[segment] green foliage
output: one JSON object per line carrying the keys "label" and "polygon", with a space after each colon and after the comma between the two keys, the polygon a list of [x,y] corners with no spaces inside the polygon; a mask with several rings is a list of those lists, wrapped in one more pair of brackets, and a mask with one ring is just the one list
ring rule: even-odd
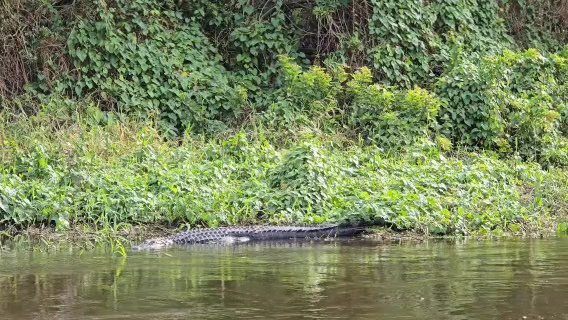
{"label": "green foliage", "polygon": [[373,67],[382,74],[388,84],[398,84],[408,87],[426,80],[430,75],[430,42],[433,36],[432,29],[432,22],[434,18],[429,10],[425,8],[422,1],[416,0],[399,1],[395,0],[372,0],[373,10],[373,15],[369,23],[369,33],[378,43],[371,50]]}
{"label": "green foliage", "polygon": [[275,221],[287,221],[308,220],[312,223],[319,223],[326,220],[324,215],[333,209],[330,195],[334,178],[340,174],[341,169],[333,163],[331,155],[328,150],[314,142],[306,141],[287,151],[281,162],[268,172],[268,184],[274,191],[267,200],[268,210],[276,213]]}
{"label": "green foliage", "polygon": [[[549,164],[565,165],[563,129],[563,117],[566,113],[566,59],[558,55],[544,55],[533,49],[521,52],[507,51],[500,55],[489,57],[480,61],[462,61],[440,79],[436,85],[436,92],[445,103],[440,116],[441,131],[455,142],[469,146],[491,148],[505,154],[515,153],[524,159]],[[551,144],[556,146],[552,152]]]}
{"label": "green foliage", "polygon": [[265,91],[280,79],[280,70],[278,66],[278,56],[283,54],[296,58],[300,58],[304,56],[298,49],[298,40],[294,29],[286,18],[287,14],[285,5],[285,1],[260,2],[247,0],[233,1],[221,4],[215,1],[205,0],[184,0],[180,6],[182,11],[193,21],[200,23],[215,46],[219,49],[223,59],[223,63],[245,88],[251,92],[251,98],[257,102],[264,105],[270,102],[264,98]]}
{"label": "green foliage", "polygon": [[277,67],[278,55],[284,54],[295,57],[299,57],[293,33],[286,26],[286,20],[283,8],[284,1],[274,1],[273,5],[267,8],[263,5],[261,10],[256,9],[251,1],[240,1],[237,12],[233,17],[235,26],[230,35],[229,49],[233,54],[226,60],[242,81],[247,84],[249,89],[257,93],[278,76],[279,72]]}
{"label": "green foliage", "polygon": [[[561,168],[568,166],[568,48],[553,54],[544,50],[506,51],[545,39],[541,49],[557,47],[566,34],[530,12],[535,8],[553,7],[553,2],[477,0],[371,0],[265,1],[239,0],[222,2],[209,0],[83,0],[80,6],[44,5],[31,0],[18,0],[14,5],[0,8],[8,23],[0,25],[10,36],[0,39],[0,102],[4,111],[0,114],[0,222],[20,225],[53,222],[62,230],[74,223],[114,224],[155,222],[215,225],[264,222],[285,223],[315,223],[344,219],[388,221],[400,227],[445,234],[454,233],[518,231],[553,212],[564,210],[567,178]],[[37,13],[36,25],[23,25],[20,21],[28,5]],[[220,133],[226,134],[198,142],[185,133]],[[518,35],[513,17],[520,17],[531,24]],[[459,152],[464,149],[494,155],[515,162]],[[30,95],[16,97],[26,84]],[[6,39],[19,39],[16,47]]]}
{"label": "green foliage", "polygon": [[402,90],[373,83],[370,69],[364,67],[350,75],[342,68],[327,70],[316,66],[304,71],[289,58],[283,57],[281,60],[285,77],[284,85],[277,102],[269,109],[264,118],[268,127],[286,130],[297,130],[299,126],[315,127],[330,133],[347,128],[363,136],[365,140],[386,149],[411,145],[431,135],[431,129],[435,129],[435,119],[442,103],[431,93],[423,89]]}
{"label": "green foliage", "polygon": [[[100,122],[103,117],[88,105],[76,105],[64,114],[52,114],[53,108],[45,107],[41,113],[31,118],[24,117],[2,122],[6,148],[2,149],[0,171],[0,215],[2,222],[23,226],[50,221],[60,228],[79,223],[90,223],[96,225],[118,225],[124,223],[183,223],[212,226],[257,223],[318,223],[348,220],[384,220],[404,229],[412,229],[431,233],[452,234],[490,233],[496,230],[516,232],[541,221],[560,206],[566,206],[566,177],[563,173],[542,171],[538,166],[497,160],[482,156],[463,154],[457,157],[443,157],[435,147],[425,145],[394,156],[387,156],[376,146],[340,148],[326,136],[300,138],[298,143],[286,148],[277,148],[265,139],[255,140],[243,132],[219,142],[187,140],[178,146],[163,140],[153,127],[125,120]],[[528,199],[523,190],[532,190]],[[66,103],[54,100],[53,104]]]}
{"label": "green foliage", "polygon": [[439,79],[435,87],[436,93],[444,103],[444,108],[441,109],[439,120],[441,127],[441,131],[445,136],[450,137],[453,141],[472,146],[489,146],[502,134],[503,128],[498,101],[490,92],[493,86],[492,80],[487,77],[485,73],[477,63],[467,60],[460,63]]}
{"label": "green foliage", "polygon": [[558,224],[557,230],[557,234],[559,235],[563,235],[564,236],[568,235],[568,223],[564,223],[566,222]]}
{"label": "green foliage", "polygon": [[515,38],[516,42],[520,47],[529,48],[535,48],[545,51],[555,51],[561,48],[565,44],[568,39],[568,33],[566,33],[566,28],[568,24],[566,5],[563,1],[549,0],[509,0],[502,2],[502,12],[508,25],[509,33]]}
{"label": "green foliage", "polygon": [[446,29],[446,32],[454,32],[463,36],[467,48],[476,52],[485,52],[509,46],[511,40],[506,33],[506,25],[500,14],[499,2],[492,0],[439,0],[437,10],[437,21],[441,27]]}
{"label": "green foliage", "polygon": [[423,138],[428,137],[440,107],[441,103],[436,97],[427,91],[419,88],[406,91],[402,91],[376,84],[370,84],[370,73],[368,69],[363,69],[353,75],[353,79],[347,84],[353,96],[351,119],[351,126],[363,134],[370,141],[382,147],[389,148],[414,144]]}
{"label": "green foliage", "polygon": [[212,121],[229,120],[238,112],[246,97],[245,91],[232,84],[221,64],[220,58],[196,24],[186,20],[175,10],[170,2],[163,3],[152,0],[118,1],[113,5],[102,1],[96,2],[99,18],[94,21],[84,21],[79,23],[68,39],[69,52],[78,70],[77,75],[61,84],[73,90],[78,97],[88,92],[97,92],[102,100],[117,101],[119,107],[129,113],[144,116],[158,112],[162,129],[169,135],[177,135],[187,128],[203,132]]}
{"label": "green foliage", "polygon": [[499,8],[496,0],[437,0],[426,3],[418,0],[397,1],[393,0],[372,0],[373,14],[369,22],[369,33],[373,39],[370,54],[374,69],[387,84],[394,84],[409,88],[415,85],[425,85],[431,83],[430,79],[446,68],[449,61],[452,47],[460,46],[469,52],[480,53],[496,52],[508,47],[510,43],[503,20],[499,15]]}
{"label": "green foliage", "polygon": [[284,77],[285,97],[289,104],[297,111],[310,111],[315,114],[324,110],[326,104],[338,105],[338,96],[342,90],[339,81],[332,76],[323,68],[316,66],[312,67],[304,73],[299,66],[291,61],[289,58],[283,57],[281,60],[283,67]]}
{"label": "green foliage", "polygon": [[[543,55],[536,50],[532,49],[524,52],[507,52],[491,63],[496,67],[503,80],[500,84],[499,92],[503,113],[506,117],[506,128],[505,137],[521,156],[526,159],[540,161],[542,152],[555,140],[561,139],[559,129],[561,112],[564,112],[565,94],[563,88],[565,84],[562,78],[558,78],[558,64],[565,64],[564,59],[556,57]],[[565,165],[561,161],[557,164]]]}
{"label": "green foliage", "polygon": [[271,127],[286,130],[296,128],[299,126],[319,126],[318,123],[325,125],[330,129],[337,126],[334,114],[340,110],[340,101],[343,90],[339,79],[321,67],[313,66],[309,70],[305,71],[289,57],[281,56],[280,60],[283,72],[283,87],[276,93],[275,100],[270,106],[264,116],[265,122]]}
{"label": "green foliage", "polygon": [[[34,85],[48,92],[57,91],[60,77],[73,71],[65,42],[71,30],[76,29],[71,38],[78,37],[83,40],[73,42],[70,53],[80,74],[99,72],[101,79],[77,78],[79,97],[98,90],[104,79],[121,74],[137,88],[140,81],[115,66],[125,58],[115,52],[126,50],[125,56],[138,49],[156,57],[174,58],[170,66],[160,62],[154,71],[166,73],[170,77],[150,75],[150,66],[141,65],[146,76],[171,85],[173,90],[187,91],[190,86],[173,84],[181,81],[173,76],[187,71],[205,73],[196,87],[216,88],[215,96],[229,96],[227,104],[234,104],[230,89],[233,77],[250,92],[250,99],[264,107],[270,104],[270,98],[266,99],[266,91],[278,86],[282,80],[277,58],[281,53],[314,65],[326,60],[344,63],[357,67],[368,65],[378,79],[392,85],[428,87],[447,66],[453,46],[460,46],[467,52],[483,54],[517,46],[530,46],[542,49],[558,49],[567,39],[565,10],[557,1],[521,0],[504,1],[490,0],[448,0],[418,1],[371,0],[367,1],[335,0],[320,0],[305,4],[292,0],[262,1],[240,0],[222,2],[210,0],[189,0],[157,2],[153,0],[119,1],[85,0],[50,4],[37,0],[15,0],[0,9],[4,22],[1,27],[6,36],[1,38],[0,93],[11,96],[21,93],[25,85]],[[170,113],[164,123],[181,123],[192,117]],[[183,98],[201,104],[200,100],[212,101],[196,93],[197,97]],[[192,51],[190,62],[183,59],[180,52]],[[132,104],[132,93],[126,103],[112,91],[119,103]],[[100,45],[101,40],[108,42],[112,52]],[[127,69],[134,69],[136,63],[126,60]],[[113,57],[112,67],[105,61],[107,54]],[[149,65],[152,60],[141,57],[130,57],[140,59]],[[142,103],[154,103],[151,97]],[[203,72],[210,67],[216,72]],[[200,62],[201,56],[211,58]]]}

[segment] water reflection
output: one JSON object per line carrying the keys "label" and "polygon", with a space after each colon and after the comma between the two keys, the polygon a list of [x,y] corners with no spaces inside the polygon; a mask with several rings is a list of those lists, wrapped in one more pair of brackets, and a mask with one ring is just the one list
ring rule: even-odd
{"label": "water reflection", "polygon": [[108,252],[68,250],[48,253],[35,251],[17,250],[0,253],[0,319],[115,319],[119,318],[172,319],[264,319],[268,318],[285,319],[311,318],[316,319],[523,319],[568,319],[568,239],[547,240],[521,240],[455,243],[441,242],[407,245],[388,245],[359,241],[324,243],[279,243],[227,246],[196,246],[171,250],[164,253],[134,253],[127,258],[112,258]]}

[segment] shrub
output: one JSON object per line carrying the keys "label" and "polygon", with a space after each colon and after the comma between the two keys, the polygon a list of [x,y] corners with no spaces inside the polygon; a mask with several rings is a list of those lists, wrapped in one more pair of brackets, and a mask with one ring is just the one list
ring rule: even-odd
{"label": "shrub", "polygon": [[566,81],[564,75],[565,59],[557,55],[544,55],[533,49],[520,52],[506,51],[500,55],[487,57],[477,63],[466,60],[458,64],[436,83],[436,91],[445,103],[439,118],[442,132],[452,138],[454,142],[468,146],[495,149],[505,154],[515,153],[527,160],[543,162],[542,155],[544,148],[550,155],[549,143],[561,137],[566,113],[565,95]]}
{"label": "shrub", "polygon": [[368,141],[376,144],[381,147],[390,148],[414,144],[419,140],[429,136],[441,104],[440,100],[431,93],[423,89],[417,88],[410,90],[402,91],[376,84],[371,84],[370,73],[368,69],[362,69],[354,74],[352,79],[347,85],[353,97],[351,108],[350,125],[365,137]]}
{"label": "shrub", "polygon": [[372,58],[373,66],[388,84],[397,84],[407,87],[411,87],[426,80],[430,75],[430,58],[428,54],[430,50],[430,42],[433,37],[431,11],[426,9],[420,0],[399,1],[395,0],[372,0],[373,14],[369,22],[369,32],[378,44],[370,49],[370,54]]}
{"label": "shrub", "polygon": [[102,100],[118,103],[119,108],[129,113],[142,116],[158,111],[162,129],[169,135],[180,135],[187,127],[199,131],[207,131],[211,122],[230,119],[238,113],[246,97],[245,91],[232,83],[221,64],[220,58],[197,24],[184,19],[175,9],[172,1],[163,2],[151,0],[117,1],[113,4],[98,0],[94,3],[99,16],[95,21],[81,21],[70,35],[68,41],[69,51],[77,69],[76,77],[60,83],[69,88],[79,97],[91,92],[97,93]]}
{"label": "shrub", "polygon": [[132,223],[176,223],[211,226],[258,223],[317,223],[343,221],[381,220],[395,224],[398,228],[443,234],[498,233],[508,231],[517,232],[528,226],[544,222],[554,210],[566,209],[566,176],[555,171],[547,172],[532,164],[498,160],[472,154],[445,157],[434,147],[422,146],[394,155],[387,155],[375,146],[342,148],[333,143],[329,136],[307,137],[288,148],[278,148],[264,140],[254,141],[242,132],[224,141],[199,141],[188,139],[179,146],[165,142],[152,127],[121,121],[95,125],[71,111],[64,126],[52,125],[61,116],[44,113],[34,119],[24,118],[2,123],[6,148],[0,150],[0,222],[24,226],[36,223],[54,223],[61,229],[82,223],[98,226]]}
{"label": "shrub", "polygon": [[343,93],[340,76],[331,73],[322,67],[314,66],[305,71],[289,57],[281,55],[280,60],[283,72],[283,85],[273,98],[277,101],[272,102],[264,116],[264,120],[272,127],[284,130],[294,130],[301,126],[310,126],[332,131],[337,128],[340,120],[337,116],[342,110],[341,101]]}
{"label": "shrub", "polygon": [[330,179],[337,178],[337,172],[338,168],[334,168],[330,160],[330,155],[325,148],[313,142],[306,141],[288,150],[279,164],[269,171],[268,176],[269,187],[274,191],[267,200],[268,206],[267,211],[274,212],[276,221],[312,220],[312,222],[322,222],[326,213],[332,209],[330,198],[330,192],[332,187]]}
{"label": "shrub", "polygon": [[435,91],[442,101],[444,106],[441,110],[439,118],[442,133],[446,136],[451,138],[453,142],[473,146],[484,147],[493,145],[494,141],[499,138],[504,130],[497,99],[492,95],[493,79],[489,78],[481,67],[473,62],[465,60],[439,79],[435,86]]}

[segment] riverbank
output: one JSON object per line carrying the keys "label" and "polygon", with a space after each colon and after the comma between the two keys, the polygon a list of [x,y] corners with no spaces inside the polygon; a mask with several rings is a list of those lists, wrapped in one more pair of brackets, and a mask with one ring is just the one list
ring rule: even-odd
{"label": "riverbank", "polygon": [[530,1],[526,3],[490,1],[481,5],[467,2],[377,1],[335,1],[300,5],[295,1],[260,2],[239,0],[220,7],[206,1],[112,1],[86,0],[55,2],[28,0],[1,6],[0,57],[0,223],[6,236],[21,234],[40,241],[107,242],[122,248],[130,241],[171,233],[170,227],[185,228],[264,224],[384,223],[418,235],[460,237],[536,236],[568,230],[568,33],[548,25],[562,25],[567,19],[549,14],[563,11],[555,2]]}
{"label": "riverbank", "polygon": [[[562,169],[550,167],[544,170],[538,163],[501,159],[489,153],[475,153],[445,149],[440,144],[427,139],[393,153],[370,145],[313,130],[298,132],[283,143],[267,132],[253,126],[226,136],[206,140],[193,136],[180,140],[165,139],[151,123],[123,119],[120,115],[89,109],[73,111],[65,115],[42,112],[30,117],[15,117],[3,123],[0,195],[5,233],[14,235],[23,229],[25,235],[52,240],[59,239],[116,239],[125,242],[167,234],[174,231],[154,226],[211,227],[256,224],[314,224],[347,221],[361,223],[384,220],[400,229],[431,236],[492,236],[513,235],[530,236],[556,232],[568,212],[568,173]],[[53,229],[37,229],[36,225],[52,225]]]}
{"label": "riverbank", "polygon": [[[0,253],[4,251],[21,250],[58,251],[72,248],[86,250],[92,250],[98,248],[105,248],[118,255],[127,256],[132,246],[137,245],[148,239],[172,236],[185,230],[181,228],[177,228],[160,225],[146,225],[133,226],[125,225],[113,230],[84,225],[76,225],[66,231],[58,231],[52,226],[31,226],[24,229],[17,229],[12,226],[0,231]],[[375,227],[370,227],[360,236],[349,239],[351,243],[356,243],[394,245],[407,245],[442,241],[446,242],[483,241],[489,241],[509,239],[531,239],[554,238],[566,234],[558,231],[558,222],[549,221],[550,225],[540,231],[529,232],[505,233],[498,235],[480,235],[474,236],[452,235],[434,235],[421,233],[414,231],[396,231],[389,228]],[[306,240],[314,243],[334,241],[333,239],[316,240]]]}

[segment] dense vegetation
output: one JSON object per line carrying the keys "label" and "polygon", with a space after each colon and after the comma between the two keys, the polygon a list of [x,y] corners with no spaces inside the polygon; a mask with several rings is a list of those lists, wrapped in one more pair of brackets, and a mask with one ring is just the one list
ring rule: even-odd
{"label": "dense vegetation", "polygon": [[52,222],[61,230],[78,223],[115,226],[127,223],[183,223],[212,226],[243,223],[319,223],[338,220],[383,221],[400,228],[440,234],[540,232],[565,215],[568,204],[568,47],[564,47],[568,34],[568,5],[558,1],[436,0],[323,0],[225,1],[203,0],[92,0],[62,1],[14,0],[0,6],[0,157],[0,224],[24,226]]}

